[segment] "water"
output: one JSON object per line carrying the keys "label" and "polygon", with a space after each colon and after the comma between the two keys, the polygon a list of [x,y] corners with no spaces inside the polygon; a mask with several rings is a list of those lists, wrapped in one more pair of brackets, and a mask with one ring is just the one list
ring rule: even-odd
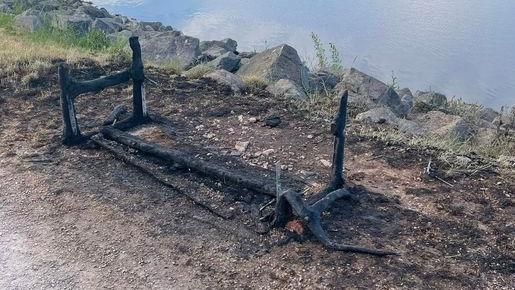
{"label": "water", "polygon": [[496,108],[506,105],[515,105],[515,12],[515,0],[484,1],[480,0],[364,0],[358,1],[350,0],[190,0],[93,0],[95,4],[106,8],[111,12],[149,21],[160,21],[182,31],[186,34],[205,40],[232,38],[238,41],[240,51],[261,50],[285,42],[296,48],[303,59],[309,63],[315,64],[311,32],[317,33],[324,43],[333,42],[341,52],[346,67],[353,66],[386,82],[391,82],[393,73],[401,87],[409,87],[413,90],[434,90],[442,92],[449,96],[461,97],[468,102],[479,103]]}

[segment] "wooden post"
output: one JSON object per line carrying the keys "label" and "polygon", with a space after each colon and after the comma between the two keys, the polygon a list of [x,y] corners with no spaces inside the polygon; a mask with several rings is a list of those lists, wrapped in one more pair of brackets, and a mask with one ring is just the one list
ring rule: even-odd
{"label": "wooden post", "polygon": [[332,132],[335,137],[334,144],[333,162],[331,172],[331,179],[325,192],[331,192],[341,188],[344,186],[344,180],[343,176],[344,168],[344,159],[345,137],[345,131],[347,114],[348,96],[348,91],[346,90],[341,97],[340,103],[339,110],[334,123],[332,126]]}
{"label": "wooden post", "polygon": [[145,78],[144,73],[144,68],[142,60],[141,52],[141,48],[137,37],[131,37],[129,40],[131,48],[133,52],[131,72],[131,76],[133,80],[133,121],[137,123],[143,122],[148,118],[148,114],[146,105],[146,101],[144,83]]}
{"label": "wooden post", "polygon": [[80,143],[83,139],[80,131],[76,117],[76,113],[74,104],[74,100],[75,96],[70,92],[73,82],[70,76],[70,70],[68,65],[61,63],[58,68],[59,79],[61,90],[61,94],[60,98],[61,102],[63,123],[63,144],[68,145],[74,145]]}

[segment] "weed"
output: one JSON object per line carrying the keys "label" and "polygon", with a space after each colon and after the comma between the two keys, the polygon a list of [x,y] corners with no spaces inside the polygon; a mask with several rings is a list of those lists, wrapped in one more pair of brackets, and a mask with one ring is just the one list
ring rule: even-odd
{"label": "weed", "polygon": [[311,35],[315,51],[316,56],[318,63],[318,68],[321,69],[325,69],[327,66],[327,59],[325,49],[318,35],[312,32]]}
{"label": "weed", "polygon": [[253,92],[263,90],[269,85],[268,81],[260,77],[256,76],[245,76],[247,77],[243,77],[243,82],[245,86],[249,91]]}

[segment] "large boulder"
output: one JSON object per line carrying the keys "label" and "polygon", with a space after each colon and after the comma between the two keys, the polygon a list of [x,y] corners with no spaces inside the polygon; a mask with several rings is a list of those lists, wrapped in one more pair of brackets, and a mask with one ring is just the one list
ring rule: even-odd
{"label": "large boulder", "polygon": [[199,45],[199,39],[184,35],[178,31],[167,31],[165,32],[147,32],[139,33],[142,52],[144,59],[152,62],[158,64],[166,63],[172,60],[178,62],[185,68],[191,66],[200,54]]}
{"label": "large boulder", "polygon": [[222,69],[226,70],[230,72],[234,72],[238,70],[240,63],[241,58],[232,52],[226,52],[226,53],[218,57],[212,61],[208,63],[211,66],[216,68],[217,69]]}
{"label": "large boulder", "polygon": [[441,137],[449,137],[454,138],[460,141],[464,141],[470,138],[473,131],[471,125],[462,118],[458,116],[445,114],[444,112],[438,111],[431,111],[425,114],[419,114],[415,116],[415,121],[424,129],[428,132]]}
{"label": "large boulder", "polygon": [[229,86],[235,93],[239,93],[243,90],[245,86],[241,78],[240,77],[225,70],[216,70],[204,76],[207,78],[213,79],[214,80],[221,84],[223,84]]}
{"label": "large boulder", "polygon": [[113,18],[98,18],[93,21],[92,25],[92,29],[95,29],[103,32],[106,34],[110,34],[118,32],[122,30],[124,26]]}
{"label": "large boulder", "polygon": [[372,109],[379,106],[388,106],[397,117],[402,117],[406,116],[410,108],[409,103],[402,103],[401,98],[394,89],[379,80],[364,73],[352,67],[351,69],[345,70],[341,80],[336,87],[337,91],[348,90],[349,92],[349,104],[355,107],[359,107],[364,106],[368,109]]}
{"label": "large boulder", "polygon": [[42,27],[43,23],[41,18],[40,16],[32,15],[19,15],[14,18],[14,24],[15,26],[27,31],[32,32],[36,31],[38,28]]}
{"label": "large boulder", "polygon": [[377,103],[380,97],[388,90],[389,86],[379,80],[364,73],[354,68],[350,68],[352,69],[345,70],[342,79],[335,89],[340,90],[338,91],[346,90],[369,99],[372,101]]}
{"label": "large boulder", "polygon": [[250,62],[240,68],[237,73],[242,77],[254,77],[273,82],[283,79],[287,79],[292,81],[299,86],[305,88],[309,86],[308,69],[303,64],[296,50],[289,45],[283,44],[259,53],[250,59]]}
{"label": "large boulder", "polygon": [[270,85],[265,89],[275,96],[283,96],[287,98],[294,99],[303,100],[307,98],[306,94],[302,88],[297,84],[291,80],[287,79],[281,79],[274,83],[275,84]]}
{"label": "large boulder", "polygon": [[202,56],[202,60],[209,61],[217,58],[229,52],[236,53],[237,46],[237,42],[233,39],[227,38],[228,39],[220,40],[204,41],[200,42],[199,47],[201,51]]}

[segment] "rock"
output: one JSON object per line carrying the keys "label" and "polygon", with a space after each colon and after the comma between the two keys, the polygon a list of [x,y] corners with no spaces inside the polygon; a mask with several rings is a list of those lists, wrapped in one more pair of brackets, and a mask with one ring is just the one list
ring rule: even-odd
{"label": "rock", "polygon": [[480,109],[479,114],[480,118],[484,120],[489,122],[493,122],[500,114],[491,108],[488,108],[484,107]]}
{"label": "rock", "polygon": [[295,49],[288,45],[284,44],[264,51],[251,58],[249,63],[241,66],[237,73],[242,77],[252,77],[262,79],[273,82],[283,79],[289,79],[301,87],[309,86],[308,81],[308,69],[303,64]]}
{"label": "rock", "polygon": [[402,97],[401,98],[407,95],[413,97],[413,95],[410,89],[408,88],[402,88],[404,89],[400,89],[397,93],[397,94]]}
{"label": "rock", "polygon": [[421,126],[424,129],[429,133],[434,134],[438,136],[455,138],[460,141],[463,141],[469,138],[472,132],[472,129],[468,123],[464,121],[460,116],[449,115],[439,111],[431,111],[425,114],[420,114],[416,116],[416,120]]}
{"label": "rock", "polygon": [[310,75],[310,80],[311,88],[316,91],[320,91],[331,90],[335,88],[338,83],[338,77],[334,74],[328,71],[322,70]]}
{"label": "rock", "polygon": [[493,142],[497,140],[498,134],[497,130],[494,128],[479,128],[474,136],[474,140],[477,145],[480,146],[488,146],[492,145]]}
{"label": "rock", "polygon": [[75,14],[71,15],[61,14],[56,14],[54,20],[55,20],[55,24],[58,28],[63,29],[71,29],[80,35],[83,35],[90,31],[93,21],[91,17],[85,14]]}
{"label": "rock", "polygon": [[351,70],[345,70],[342,79],[336,88],[339,92],[346,89],[356,94],[361,95],[368,98],[374,102],[377,103],[380,97],[387,91],[389,87],[384,83],[354,68],[349,69]]}
{"label": "rock", "polygon": [[266,150],[260,153],[262,154],[259,155],[264,156],[269,156],[274,153],[275,153],[275,150],[273,149],[269,149],[267,150]]}
{"label": "rock", "polygon": [[415,97],[415,107],[417,107],[417,103],[422,103],[427,107],[432,108],[432,110],[444,107],[447,103],[447,97],[444,95],[439,93],[433,92],[425,92],[417,91]]}
{"label": "rock", "polygon": [[76,13],[80,14],[84,14],[94,19],[99,18],[110,18],[111,16],[107,10],[103,8],[98,8],[94,6],[86,4],[84,4],[77,9]]}
{"label": "rock", "polygon": [[406,94],[401,98],[401,104],[402,110],[405,114],[406,115],[410,114],[410,113],[412,110],[414,103],[414,98],[412,95]]}
{"label": "rock", "polygon": [[0,13],[11,13],[12,10],[10,6],[4,3],[0,3]]}
{"label": "rock", "polygon": [[241,58],[240,61],[240,67],[249,63],[250,61],[250,59],[248,58]]}
{"label": "rock", "polygon": [[243,90],[245,86],[241,78],[237,75],[231,73],[225,70],[217,70],[215,71],[210,73],[205,76],[207,78],[213,79],[219,83],[229,86],[235,93],[239,93]]}
{"label": "rock", "polygon": [[282,122],[281,118],[278,116],[273,115],[268,117],[264,120],[265,125],[270,127],[273,128],[279,126]]}
{"label": "rock", "polygon": [[377,103],[388,107],[395,113],[397,117],[405,117],[409,111],[405,110],[405,106],[401,103],[401,99],[394,89],[390,87],[388,87],[386,91],[382,94],[379,97]]}
{"label": "rock", "polygon": [[109,34],[107,36],[108,39],[113,42],[118,41],[125,42],[123,43],[128,43],[129,38],[132,36],[133,36],[133,32],[128,30],[123,30],[118,32]]}
{"label": "rock", "polygon": [[332,167],[332,163],[330,161],[323,159],[320,160],[320,161],[322,165],[329,168]]}
{"label": "rock", "polygon": [[14,25],[22,29],[30,32],[34,32],[38,29],[43,25],[41,18],[39,16],[31,15],[19,15],[14,18]]}
{"label": "rock", "polygon": [[250,144],[250,142],[246,141],[240,141],[236,143],[235,148],[239,153],[244,153],[248,148]]}
{"label": "rock", "polygon": [[251,58],[255,56],[258,53],[256,52],[239,52],[238,55],[243,59],[247,58]]}
{"label": "rock", "polygon": [[199,47],[202,54],[202,59],[210,61],[227,53],[228,52],[236,53],[237,46],[237,42],[229,38],[219,41],[215,40],[211,41],[204,41],[200,42]]}
{"label": "rock", "polygon": [[283,96],[287,98],[302,100],[306,99],[307,96],[303,89],[298,86],[298,85],[291,80],[287,79],[281,79],[266,88],[269,92],[275,96]]}
{"label": "rock", "polygon": [[199,39],[183,35],[180,31],[167,31],[165,32],[146,32],[140,33],[140,39],[142,54],[145,60],[159,64],[162,64],[174,60],[181,64],[185,68],[193,64],[194,62],[200,54],[199,45]]}
{"label": "rock", "polygon": [[112,34],[118,32],[119,32],[123,29],[123,25],[116,21],[115,19],[111,18],[98,18],[93,21],[92,25],[92,29],[95,29],[103,32],[106,34]]}
{"label": "rock", "polygon": [[472,164],[472,159],[469,158],[465,156],[456,156],[456,163],[461,166],[464,167],[468,166],[471,162]]}
{"label": "rock", "polygon": [[426,130],[419,125],[418,123],[411,120],[403,119],[398,119],[397,122],[397,129],[401,132],[409,135],[416,136],[420,136],[425,134]]}
{"label": "rock", "polygon": [[222,69],[230,72],[234,72],[238,70],[240,63],[241,58],[232,52],[228,52],[218,57],[214,60],[208,63],[209,65],[214,67],[217,69]]}
{"label": "rock", "polygon": [[378,107],[362,113],[361,113],[356,116],[356,120],[360,122],[368,123],[387,124],[397,124],[399,118],[394,114],[390,108],[386,107]]}

